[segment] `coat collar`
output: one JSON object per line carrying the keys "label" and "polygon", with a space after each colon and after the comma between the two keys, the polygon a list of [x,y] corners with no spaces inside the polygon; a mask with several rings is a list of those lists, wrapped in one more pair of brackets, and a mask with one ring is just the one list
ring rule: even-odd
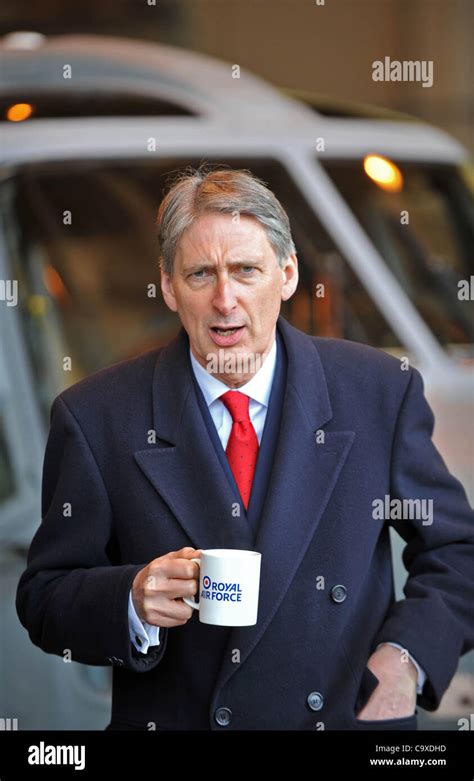
{"label": "coat collar", "polygon": [[[153,383],[153,405],[155,430],[158,437],[175,444],[182,439],[181,417],[188,399],[192,387],[191,374],[192,369],[189,357],[189,338],[183,326],[176,338],[161,351],[156,362]],[[332,413],[324,373],[315,344],[312,338],[290,325],[281,315],[276,324],[284,342],[288,357],[288,385],[292,385],[296,391],[309,424],[316,429],[332,418]],[[306,390],[313,388],[319,391],[315,394]]]}

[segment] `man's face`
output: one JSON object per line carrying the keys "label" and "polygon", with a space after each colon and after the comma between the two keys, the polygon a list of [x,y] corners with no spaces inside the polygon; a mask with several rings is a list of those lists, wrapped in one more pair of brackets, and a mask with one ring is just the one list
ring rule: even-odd
{"label": "man's face", "polygon": [[[212,358],[225,357],[225,372],[221,360],[212,374],[231,387],[238,387],[247,382],[260,366],[273,343],[282,300],[288,300],[296,288],[298,280],[297,260],[295,255],[290,255],[280,268],[274,252],[260,223],[252,217],[242,216],[237,220],[231,215],[208,212],[202,215],[184,232],[176,252],[173,277],[162,272],[161,285],[165,302],[172,311],[176,311],[189,337],[192,354],[205,369],[212,368]],[[252,363],[244,357],[254,356],[256,368],[252,371]],[[228,333],[219,333],[218,327],[225,329]],[[236,332],[227,331],[231,327],[236,327]]]}

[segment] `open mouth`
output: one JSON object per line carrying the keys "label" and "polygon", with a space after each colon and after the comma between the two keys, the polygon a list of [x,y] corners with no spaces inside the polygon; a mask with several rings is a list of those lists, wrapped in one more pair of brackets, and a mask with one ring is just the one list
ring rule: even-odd
{"label": "open mouth", "polygon": [[243,325],[241,326],[224,326],[226,327],[212,326],[209,329],[209,333],[213,342],[220,347],[231,347],[237,344],[241,339],[246,326]]}
{"label": "open mouth", "polygon": [[227,327],[223,328],[215,327],[211,327],[211,330],[218,334],[218,335],[225,336],[229,336],[234,334],[241,330],[244,326],[236,326],[234,327]]}

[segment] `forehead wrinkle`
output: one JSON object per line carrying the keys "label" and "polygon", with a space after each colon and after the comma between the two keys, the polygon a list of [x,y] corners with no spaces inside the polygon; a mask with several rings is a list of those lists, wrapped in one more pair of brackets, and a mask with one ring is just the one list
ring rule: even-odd
{"label": "forehead wrinkle", "polygon": [[261,226],[255,224],[249,232],[249,224],[231,225],[228,220],[220,220],[222,216],[230,218],[230,215],[221,215],[216,219],[208,220],[204,218],[193,223],[184,233],[178,247],[177,255],[181,255],[182,271],[201,265],[216,268],[222,268],[235,264],[251,262],[259,263],[264,262],[268,251],[266,236]]}
{"label": "forehead wrinkle", "polygon": [[[208,266],[227,266],[239,263],[254,262],[262,262],[265,258],[265,253],[255,246],[252,241],[246,248],[245,243],[241,243],[237,246],[221,247],[219,242],[198,241],[190,239],[188,248],[184,241],[180,248],[185,267],[202,264]],[[191,257],[193,260],[186,260]]]}

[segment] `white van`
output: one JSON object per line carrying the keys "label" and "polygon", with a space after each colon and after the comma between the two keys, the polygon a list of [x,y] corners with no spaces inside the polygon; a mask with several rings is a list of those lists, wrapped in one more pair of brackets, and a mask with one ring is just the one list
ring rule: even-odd
{"label": "white van", "polygon": [[[0,280],[17,281],[18,303],[0,299],[0,537],[2,544],[3,610],[7,620],[5,658],[17,660],[18,670],[1,696],[6,717],[19,718],[19,728],[100,728],[108,722],[109,671],[64,664],[32,647],[15,617],[11,602],[29,543],[38,524],[41,469],[51,401],[65,386],[102,367],[170,340],[180,324],[161,300],[153,222],[169,173],[204,161],[249,169],[269,184],[289,214],[299,258],[300,282],[297,292],[281,309],[286,319],[306,332],[361,341],[385,349],[417,366],[424,377],[427,394],[436,415],[435,440],[449,466],[474,500],[474,274],[472,253],[474,230],[472,189],[466,177],[468,152],[444,132],[406,118],[378,118],[375,111],[357,116],[304,95],[289,96],[236,66],[176,48],[114,38],[17,36],[6,38],[0,48],[1,147],[0,190],[2,229],[0,236]],[[464,658],[446,709],[424,717],[426,727],[456,729],[456,719],[473,707],[456,700],[458,688],[464,695],[474,664],[471,655]],[[400,594],[404,576],[397,543],[394,556],[397,590]],[[38,694],[34,711],[26,695],[29,678],[46,698]],[[73,712],[68,705],[70,695],[76,698]]]}

